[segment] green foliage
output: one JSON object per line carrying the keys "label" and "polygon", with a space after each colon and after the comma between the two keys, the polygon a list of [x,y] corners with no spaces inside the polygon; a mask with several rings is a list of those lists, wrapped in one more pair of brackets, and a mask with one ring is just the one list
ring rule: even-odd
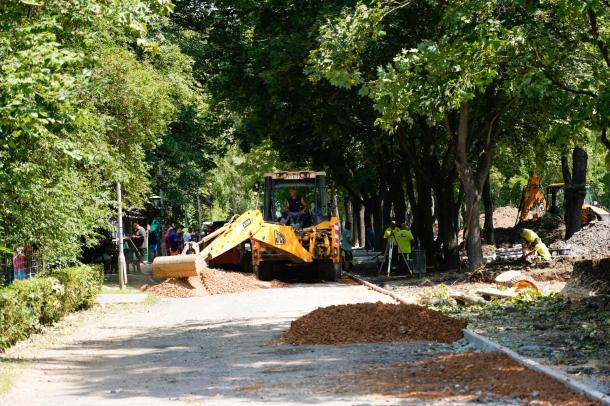
{"label": "green foliage", "polygon": [[295,166],[281,160],[278,153],[274,150],[268,141],[246,153],[242,152],[238,147],[229,148],[225,156],[216,159],[216,168],[209,172],[203,188],[209,218],[214,220],[226,218],[233,214],[240,214],[247,210],[258,209],[262,206],[263,180],[264,173],[280,170],[297,170]]}
{"label": "green foliage", "polygon": [[44,326],[57,321],[70,312],[91,307],[95,297],[101,288],[102,280],[101,269],[88,266],[75,267],[57,270],[47,275],[42,275],[26,280],[15,281],[11,285],[0,289],[0,350],[4,349],[38,331]]}
{"label": "green foliage", "polygon": [[115,207],[115,182],[122,182],[125,202],[128,207],[142,207],[150,193],[150,165],[147,160],[153,150],[160,145],[171,124],[180,119],[183,111],[191,110],[196,116],[203,105],[201,93],[192,76],[192,60],[181,52],[180,47],[163,37],[163,32],[169,30],[167,19],[174,6],[169,0],[135,0],[117,2],[72,0],[29,2],[10,0],[0,4],[0,170],[0,233],[6,246],[31,244],[37,246],[46,261],[77,258],[83,240],[92,244],[98,229],[106,227]]}

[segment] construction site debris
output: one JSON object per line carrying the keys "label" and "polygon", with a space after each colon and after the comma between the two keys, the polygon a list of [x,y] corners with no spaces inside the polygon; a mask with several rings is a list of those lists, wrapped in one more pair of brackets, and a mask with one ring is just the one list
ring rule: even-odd
{"label": "construction site debris", "polygon": [[450,297],[455,300],[460,304],[465,305],[484,305],[488,302],[480,296],[472,295],[462,292],[454,292],[450,293]]}
{"label": "construction site debris", "polygon": [[601,259],[587,260],[575,262],[572,276],[562,291],[562,295],[566,296],[573,300],[580,300],[603,296],[610,297],[610,258],[605,258]]}
{"label": "construction site debris", "polygon": [[558,250],[569,250],[570,254],[575,255],[581,255],[597,257],[606,256],[610,256],[610,222],[606,221],[599,221],[584,225],[582,229],[566,241],[557,241],[551,244],[551,249]]}
{"label": "construction site debris", "polygon": [[461,402],[481,402],[506,401],[524,404],[557,405],[565,406],[600,405],[600,403],[589,399],[569,389],[558,381],[546,375],[529,369],[513,360],[504,354],[499,352],[479,353],[468,352],[460,354],[448,354],[438,355],[415,362],[411,361],[372,369],[356,373],[351,373],[341,376],[342,382],[347,382],[356,391],[424,400],[455,400]]}
{"label": "construction site debris", "polygon": [[299,345],[308,344],[337,344],[394,341],[430,341],[451,343],[463,337],[463,330],[467,324],[466,320],[452,318],[418,305],[392,304],[378,302],[341,305],[319,308],[292,322],[289,330],[281,336],[283,342]]}

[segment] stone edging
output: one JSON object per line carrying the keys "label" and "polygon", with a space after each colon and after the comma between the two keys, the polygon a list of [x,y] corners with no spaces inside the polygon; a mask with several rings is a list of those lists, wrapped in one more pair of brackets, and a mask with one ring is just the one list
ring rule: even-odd
{"label": "stone edging", "polygon": [[[610,397],[601,392],[571,378],[561,372],[545,366],[529,358],[524,357],[512,350],[488,339],[468,329],[464,329],[464,336],[468,342],[480,351],[485,352],[498,351],[505,354],[514,360],[528,368],[549,376],[557,380],[569,388],[589,398],[600,402],[606,405],[610,405]],[[404,304],[413,304],[413,301],[408,301],[395,293],[364,280],[350,273],[344,272],[347,276],[365,286],[380,293],[387,295]]]}

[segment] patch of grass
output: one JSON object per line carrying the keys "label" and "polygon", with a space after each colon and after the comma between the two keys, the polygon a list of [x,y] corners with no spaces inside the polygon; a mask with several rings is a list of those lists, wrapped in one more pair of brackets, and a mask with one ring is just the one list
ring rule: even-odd
{"label": "patch of grass", "polygon": [[156,304],[160,302],[160,300],[157,296],[150,294],[148,294],[146,299],[145,299],[143,303],[147,305],[152,305]]}
{"label": "patch of grass", "polygon": [[10,389],[12,385],[21,373],[22,369],[30,366],[31,362],[27,361],[7,360],[0,360],[0,395],[6,394]]}

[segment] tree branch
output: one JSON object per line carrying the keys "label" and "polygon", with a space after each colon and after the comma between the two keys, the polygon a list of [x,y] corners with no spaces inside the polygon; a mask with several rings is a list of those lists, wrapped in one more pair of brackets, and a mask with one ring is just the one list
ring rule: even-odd
{"label": "tree branch", "polygon": [[544,69],[542,71],[545,77],[555,85],[565,91],[576,94],[589,96],[594,98],[598,97],[596,96],[598,95],[591,91],[587,90],[573,89],[555,79],[551,76],[549,72]]}
{"label": "tree branch", "polygon": [[602,56],[605,61],[607,66],[610,68],[610,52],[607,44],[600,38],[599,33],[597,22],[597,17],[595,12],[592,8],[588,8],[587,13],[589,20],[591,28],[591,32],[598,48]]}

